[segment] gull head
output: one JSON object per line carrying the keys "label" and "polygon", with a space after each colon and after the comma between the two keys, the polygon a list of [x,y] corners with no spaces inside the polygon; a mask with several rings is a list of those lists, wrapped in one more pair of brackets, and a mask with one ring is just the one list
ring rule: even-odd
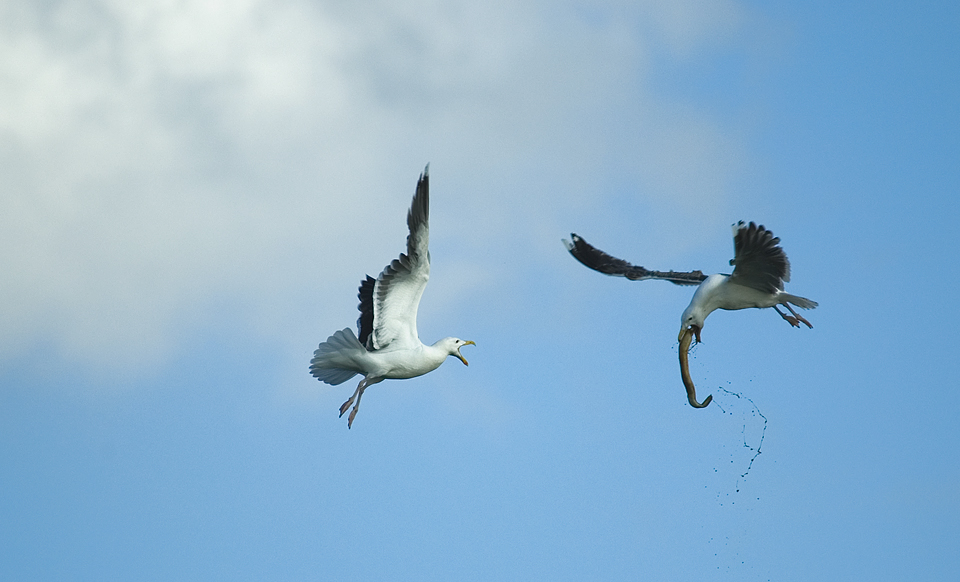
{"label": "gull head", "polygon": [[476,345],[474,341],[460,339],[451,337],[443,339],[443,344],[447,349],[450,355],[457,357],[465,365],[469,365],[467,361],[460,352],[460,348],[467,345]]}
{"label": "gull head", "polygon": [[727,283],[729,276],[721,274],[714,274],[706,278],[697,289],[692,298],[690,303],[684,311],[681,317],[681,329],[678,340],[682,342],[683,334],[689,330],[695,335],[697,344],[701,341],[700,334],[707,316],[719,307],[720,298],[729,294]]}
{"label": "gull head", "polygon": [[690,333],[694,333],[697,343],[701,342],[700,334],[704,323],[704,318],[699,311],[692,303],[684,312],[681,318],[681,329],[678,337],[678,341],[682,342],[685,334]]}

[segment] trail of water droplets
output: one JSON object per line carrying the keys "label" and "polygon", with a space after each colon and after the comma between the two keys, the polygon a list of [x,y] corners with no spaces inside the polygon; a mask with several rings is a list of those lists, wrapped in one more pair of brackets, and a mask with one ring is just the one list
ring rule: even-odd
{"label": "trail of water droplets", "polygon": [[[722,387],[718,387],[722,392],[734,396],[739,399],[745,400],[751,404],[753,408],[753,413],[763,419],[763,425],[759,441],[756,447],[751,446],[747,441],[746,432],[746,423],[744,423],[741,431],[743,442],[743,446],[754,453],[748,464],[745,472],[741,474],[737,481],[736,487],[736,491],[739,492],[739,484],[742,479],[745,479],[750,472],[755,461],[761,453],[762,446],[768,421],[764,414],[760,410],[752,399],[739,393],[728,390]],[[717,405],[725,413],[726,411],[718,401]]]}

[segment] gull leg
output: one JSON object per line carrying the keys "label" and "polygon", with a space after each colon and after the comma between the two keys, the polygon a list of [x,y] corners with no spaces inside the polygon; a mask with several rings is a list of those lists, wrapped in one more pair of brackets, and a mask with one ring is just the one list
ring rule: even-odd
{"label": "gull leg", "polygon": [[362,395],[366,387],[366,380],[364,380],[358,388],[358,392],[356,402],[348,418],[348,429],[352,427],[352,423],[358,411],[359,406]]}
{"label": "gull leg", "polygon": [[[804,323],[808,328],[812,329],[814,327],[809,322],[795,311],[788,303],[784,304],[787,308],[793,315],[798,321]],[[798,327],[800,325],[794,324]]]}
{"label": "gull leg", "polygon": [[352,423],[357,414],[362,395],[366,388],[383,380],[383,378],[375,378],[365,377],[359,384],[353,395],[340,407],[340,418],[353,403],[353,407],[348,417],[348,428],[352,428]]}
{"label": "gull leg", "polygon": [[[789,323],[794,327],[799,327],[799,322],[802,318],[788,316],[781,311],[776,304],[773,307],[781,317]],[[795,315],[797,315],[791,308],[787,305],[788,309]],[[809,325],[809,323],[806,324]]]}
{"label": "gull leg", "polygon": [[339,415],[341,418],[346,411],[358,396],[361,390],[364,380],[362,380],[358,386],[354,393],[347,401],[342,404],[340,408]]}

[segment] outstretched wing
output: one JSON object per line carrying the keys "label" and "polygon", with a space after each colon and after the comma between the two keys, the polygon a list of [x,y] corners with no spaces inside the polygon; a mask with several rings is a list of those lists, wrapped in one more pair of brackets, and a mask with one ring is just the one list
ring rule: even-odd
{"label": "outstretched wing", "polygon": [[784,251],[779,245],[780,240],[762,225],[758,226],[753,222],[745,224],[742,220],[733,225],[735,253],[734,259],[730,260],[730,265],[735,266],[729,282],[772,294],[783,289],[783,282],[790,280],[790,264]]}
{"label": "outstretched wing", "polygon": [[668,271],[664,272],[649,270],[640,266],[636,266],[607,254],[592,246],[578,235],[571,233],[572,242],[563,239],[564,244],[573,257],[589,268],[608,275],[617,276],[623,276],[631,280],[638,280],[657,279],[666,280],[678,285],[698,285],[707,277],[700,271],[684,272]]}
{"label": "outstretched wing", "polygon": [[383,270],[377,279],[368,276],[361,284],[358,292],[360,316],[358,320],[358,339],[369,350],[380,350],[388,347],[403,349],[416,347],[420,345],[416,322],[419,303],[429,278],[430,263],[428,246],[429,242],[429,164],[419,179],[407,218],[409,230],[406,253],[402,253]]}

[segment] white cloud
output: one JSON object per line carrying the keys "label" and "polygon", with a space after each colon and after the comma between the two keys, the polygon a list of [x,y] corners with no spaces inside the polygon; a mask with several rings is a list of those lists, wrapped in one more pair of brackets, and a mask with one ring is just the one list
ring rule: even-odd
{"label": "white cloud", "polygon": [[[361,276],[395,255],[404,236],[402,217],[422,163],[434,161],[434,184],[448,197],[433,203],[448,232],[437,232],[434,241],[460,237],[482,247],[484,238],[521,232],[551,232],[560,210],[597,186],[596,176],[625,165],[646,185],[645,195],[703,216],[702,200],[719,198],[737,164],[734,147],[708,115],[663,105],[646,87],[651,38],[665,37],[675,53],[688,56],[738,23],[737,4],[717,1],[703,11],[678,3],[578,5],[435,2],[320,3],[254,0],[223,2],[93,0],[40,4],[23,0],[0,5],[0,268],[0,349],[10,357],[40,341],[56,345],[65,360],[108,370],[162,362],[191,318],[222,296],[250,305],[251,325],[283,325],[304,296],[340,298]],[[495,256],[468,250],[461,259],[478,261],[478,273],[509,269]],[[385,236],[364,236],[358,227],[361,216]],[[322,314],[341,313],[325,302]]]}
{"label": "white cloud", "polygon": [[727,0],[678,0],[673,2],[648,2],[641,4],[640,11],[646,14],[655,24],[654,28],[660,33],[673,53],[684,58],[690,58],[702,51],[712,49],[711,44],[721,41],[734,34],[742,27],[747,16],[744,8],[737,3]]}

